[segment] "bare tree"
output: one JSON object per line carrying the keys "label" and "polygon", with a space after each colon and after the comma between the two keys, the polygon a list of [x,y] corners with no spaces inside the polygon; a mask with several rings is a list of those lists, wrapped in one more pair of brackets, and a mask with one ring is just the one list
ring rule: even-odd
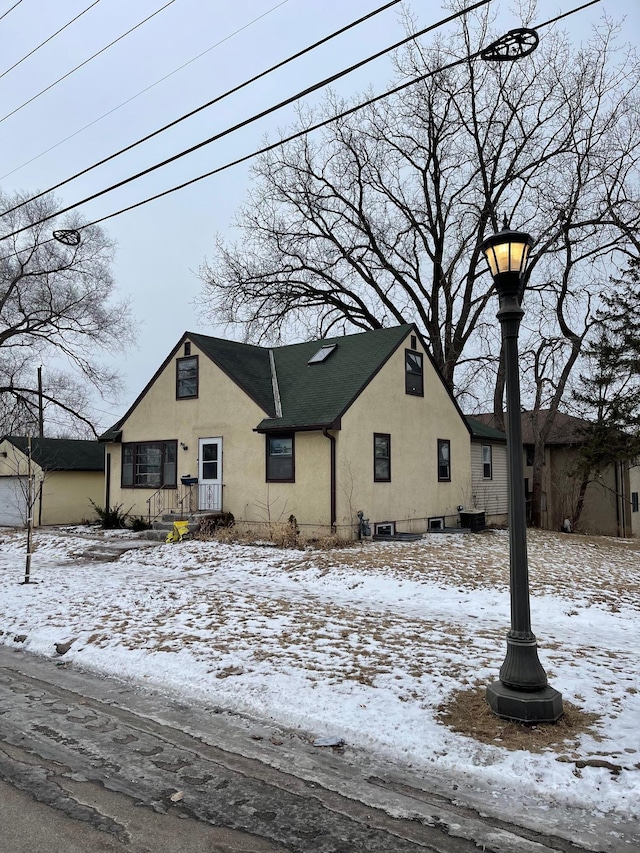
{"label": "bare tree", "polygon": [[[499,230],[504,213],[515,228],[529,231],[537,240],[529,264],[522,340],[525,401],[555,411],[564,398],[612,260],[630,250],[640,222],[638,179],[640,148],[638,87],[640,64],[634,51],[617,44],[618,27],[605,21],[585,46],[576,49],[561,31],[544,30],[538,50],[520,62],[487,64],[471,56],[495,37],[489,11],[462,17],[459,32],[428,45],[417,44],[397,58],[398,80],[421,80],[389,97],[266,154],[254,169],[254,187],[235,218],[241,237],[235,244],[219,238],[215,255],[201,266],[204,314],[239,328],[245,340],[278,340],[414,322],[422,329],[442,374],[465,408],[477,411],[490,405],[502,417],[504,381],[500,366],[500,340],[490,276],[485,273],[478,246],[488,231]],[[534,501],[540,506],[541,446],[553,422],[542,423],[534,473]],[[339,114],[347,106],[330,96],[321,110],[321,117]],[[535,4],[523,3],[522,22],[535,23]],[[318,116],[300,113],[300,127],[309,126]]]}
{"label": "bare tree", "polygon": [[[53,228],[81,228],[79,219],[68,218],[62,224],[52,220],[46,225],[33,226],[19,235],[0,240],[0,433],[23,432],[37,425],[40,400],[61,429],[83,435],[96,434],[90,415],[90,397],[97,392],[103,399],[117,394],[120,386],[117,374],[100,363],[99,355],[121,351],[133,342],[132,327],[127,302],[114,302],[115,285],[110,270],[113,257],[113,244],[98,226],[82,228],[80,244],[71,246],[62,244],[52,238]],[[45,196],[0,217],[0,238],[53,212],[57,203],[52,196]],[[9,210],[25,199],[17,196],[10,199],[0,197],[1,210]],[[37,385],[37,366],[45,364],[42,394]]]}

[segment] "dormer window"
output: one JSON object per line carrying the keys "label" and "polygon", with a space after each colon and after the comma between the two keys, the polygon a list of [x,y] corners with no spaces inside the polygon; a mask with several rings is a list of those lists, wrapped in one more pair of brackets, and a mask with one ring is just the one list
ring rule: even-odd
{"label": "dormer window", "polygon": [[405,350],[405,390],[408,395],[424,396],[423,385],[423,354],[410,350]]}
{"label": "dormer window", "polygon": [[327,345],[323,345],[309,360],[308,363],[309,365],[321,363],[327,360],[330,356],[337,348],[337,344],[331,344]]}

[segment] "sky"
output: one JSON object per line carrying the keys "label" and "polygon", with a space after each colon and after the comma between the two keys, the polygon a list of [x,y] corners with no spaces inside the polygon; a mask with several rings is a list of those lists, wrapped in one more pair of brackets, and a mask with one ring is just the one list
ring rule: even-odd
{"label": "sky", "polygon": [[[31,0],[0,0],[1,74],[87,7],[94,5],[74,23],[0,79],[0,142],[0,187],[5,193],[41,191],[151,132],[383,4],[381,0],[238,0],[232,3],[197,0],[174,0],[150,20],[25,106],[31,98],[163,6],[169,0],[68,0],[64,3]],[[216,234],[233,237],[233,218],[251,185],[250,164],[244,164],[108,221],[105,228],[118,245],[114,271],[119,297],[131,298],[131,315],[137,329],[138,348],[109,361],[122,375],[125,391],[116,404],[97,403],[94,415],[100,427],[107,427],[128,408],[185,330],[223,336],[222,328],[202,322],[197,302],[202,286],[196,271],[213,249]],[[449,15],[445,2],[403,1],[358,28],[143,145],[58,190],[64,205],[73,203],[194,144],[401,39],[405,34],[401,15],[409,9],[420,29]],[[183,159],[81,207],[78,212],[89,222],[255,150],[296,121],[293,105]],[[605,0],[570,17],[565,25],[577,42],[588,37],[590,26],[605,13],[617,19],[626,15],[625,36],[637,42],[640,31],[639,0]],[[392,74],[390,60],[382,58],[332,85],[333,90],[347,99],[367,90],[383,91]],[[582,5],[581,0],[539,0],[537,24]],[[521,23],[505,1],[493,0],[493,8],[505,32]],[[322,100],[322,91],[304,100],[310,106]]]}
{"label": "sky", "polygon": [[307,742],[327,737],[346,742],[346,761],[357,761],[355,750],[391,762],[394,768],[437,781],[446,797],[546,833],[554,831],[593,850],[636,849],[640,841],[640,771],[638,656],[640,642],[638,541],[530,531],[528,537],[532,627],[538,639],[539,657],[553,687],[570,703],[595,717],[586,732],[559,727],[556,741],[540,752],[532,751],[528,732],[514,750],[506,745],[507,731],[487,743],[448,728],[438,712],[458,692],[481,690],[495,680],[506,649],[505,638],[509,620],[508,532],[493,530],[481,535],[429,534],[414,543],[370,543],[340,550],[301,550],[194,540],[130,550],[109,564],[91,558],[91,549],[108,551],[110,536],[135,538],[136,534],[81,527],[35,531],[30,584],[23,584],[26,532],[5,529],[0,540],[0,643],[59,662],[54,646],[71,643],[62,661],[69,666],[114,676],[190,705],[239,713],[283,729]]}

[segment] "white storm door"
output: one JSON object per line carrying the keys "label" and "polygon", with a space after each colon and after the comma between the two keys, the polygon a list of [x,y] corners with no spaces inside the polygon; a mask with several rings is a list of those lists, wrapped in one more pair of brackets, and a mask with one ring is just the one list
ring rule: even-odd
{"label": "white storm door", "polygon": [[199,440],[198,495],[198,509],[202,511],[220,511],[222,507],[222,438],[203,438]]}

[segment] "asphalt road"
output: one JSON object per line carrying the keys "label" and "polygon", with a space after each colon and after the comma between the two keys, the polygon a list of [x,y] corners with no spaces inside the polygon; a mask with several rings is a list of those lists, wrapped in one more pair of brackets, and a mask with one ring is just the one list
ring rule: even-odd
{"label": "asphalt road", "polygon": [[[0,853],[175,853],[285,853],[404,853],[427,850],[437,853],[538,853],[583,851],[569,840],[516,827],[509,822],[483,817],[426,783],[412,785],[345,749],[315,748],[300,734],[280,730],[212,708],[187,706],[174,699],[66,666],[61,659],[44,659],[0,645]],[[589,848],[615,851],[615,845]]]}

